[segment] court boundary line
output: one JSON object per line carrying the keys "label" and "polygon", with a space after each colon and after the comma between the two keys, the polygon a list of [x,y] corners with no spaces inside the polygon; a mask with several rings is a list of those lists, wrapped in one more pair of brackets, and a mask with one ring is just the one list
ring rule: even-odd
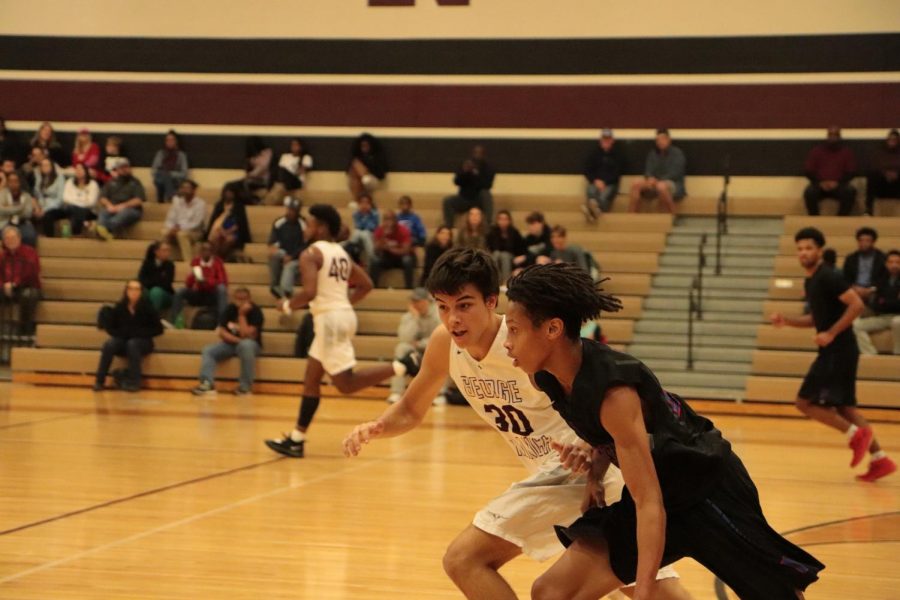
{"label": "court boundary line", "polygon": [[[377,458],[357,465],[315,477],[306,481],[278,488],[199,513],[110,542],[61,558],[50,561],[0,579],[0,585],[7,583],[69,563],[73,561],[136,541],[163,532],[238,508],[273,496],[354,472],[395,459],[406,454],[429,447],[433,441],[429,441],[381,458]],[[471,435],[472,431],[463,431],[452,437]]]}
{"label": "court boundary line", "polygon": [[181,481],[143,491],[123,497],[113,499],[96,504],[53,516],[5,530],[0,531],[0,536],[4,536],[68,518],[91,512],[130,501],[161,493],[182,487],[253,469],[286,459],[286,457],[282,456],[260,462],[242,466]]}

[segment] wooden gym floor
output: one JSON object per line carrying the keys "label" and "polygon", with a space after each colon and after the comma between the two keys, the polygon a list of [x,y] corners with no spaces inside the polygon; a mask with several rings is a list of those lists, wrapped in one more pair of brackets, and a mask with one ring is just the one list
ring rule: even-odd
{"label": "wooden gym floor", "polygon": [[[84,389],[0,385],[0,598],[7,599],[297,599],[415,599],[460,597],[441,569],[443,548],[483,504],[525,473],[503,442],[467,407],[434,408],[423,426],[401,438],[373,443],[358,460],[343,459],[338,443],[355,423],[377,416],[385,405],[375,400],[323,400],[304,460],[279,459],[261,441],[292,426],[297,400],[281,396],[197,400],[186,393],[146,392],[134,395],[111,392],[96,395]],[[900,476],[873,485],[854,482],[842,437],[804,419],[716,416],[716,422],[734,444],[756,480],[770,523],[818,556],[829,567],[807,596],[811,599],[887,600],[900,598],[900,575],[895,564],[900,552]],[[717,598],[713,577],[693,562],[679,562],[684,584],[698,600]],[[522,598],[544,566],[520,557],[503,570]],[[879,423],[875,430],[888,450],[900,455],[900,423]]]}

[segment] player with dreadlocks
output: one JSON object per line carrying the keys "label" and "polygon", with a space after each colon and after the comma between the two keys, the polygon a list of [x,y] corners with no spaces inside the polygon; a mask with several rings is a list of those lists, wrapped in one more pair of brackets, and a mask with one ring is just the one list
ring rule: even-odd
{"label": "player with dreadlocks", "polygon": [[[594,448],[592,471],[587,490],[593,506],[571,526],[557,528],[567,551],[533,586],[533,598],[598,598],[620,586],[622,581],[636,581],[634,599],[654,598],[658,568],[688,555],[707,567],[744,600],[796,600],[824,566],[813,557],[784,539],[768,525],[760,506],[757,491],[743,464],[711,421],[695,413],[681,398],[664,390],[652,372],[636,358],[578,336],[583,322],[622,307],[617,298],[602,292],[586,272],[566,263],[530,267],[509,281],[506,348],[515,365],[533,377],[534,383],[550,397],[554,407],[574,431]],[[621,469],[626,487],[619,502],[606,506],[595,483],[611,462]]]}

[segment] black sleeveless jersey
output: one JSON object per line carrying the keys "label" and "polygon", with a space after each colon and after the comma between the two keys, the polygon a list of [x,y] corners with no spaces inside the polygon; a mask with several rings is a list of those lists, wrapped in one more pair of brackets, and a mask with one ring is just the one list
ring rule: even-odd
{"label": "black sleeveless jersey", "polygon": [[550,397],[553,406],[580,437],[609,456],[614,464],[618,465],[613,438],[604,428],[600,419],[600,408],[608,390],[617,386],[633,386],[641,400],[644,420],[648,432],[652,456],[662,491],[665,507],[671,510],[691,505],[705,498],[716,481],[724,460],[731,452],[730,444],[708,419],[697,414],[677,395],[665,391],[649,368],[637,359],[593,340],[582,339],[582,364],[575,378],[571,395],[567,396],[556,378],[545,370],[534,375],[535,383]]}

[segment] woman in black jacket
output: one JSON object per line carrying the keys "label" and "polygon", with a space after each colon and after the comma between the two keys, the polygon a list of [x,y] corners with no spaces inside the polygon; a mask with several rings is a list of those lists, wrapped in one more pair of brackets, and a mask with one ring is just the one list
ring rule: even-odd
{"label": "woman in black jacket", "polygon": [[159,315],[147,299],[143,295],[143,289],[140,281],[130,280],[126,285],[122,298],[113,308],[105,325],[110,337],[103,345],[94,387],[95,391],[104,390],[107,374],[114,356],[126,356],[128,360],[127,374],[121,384],[122,389],[133,392],[140,389],[142,358],[152,352],[154,346],[152,338],[161,334],[163,329]]}
{"label": "woman in black jacket", "polygon": [[522,257],[525,253],[525,244],[519,231],[514,227],[509,210],[502,210],[497,213],[495,222],[487,236],[487,248],[497,264],[500,272],[500,279],[501,285],[505,284],[511,275],[514,260],[518,257]]}
{"label": "woman in black jacket", "polygon": [[207,240],[212,244],[213,254],[218,256],[224,261],[228,261],[236,251],[241,251],[247,243],[251,242],[251,237],[245,204],[238,196],[233,188],[226,186],[223,190],[221,198],[215,205],[209,220],[205,235]]}
{"label": "woman in black jacket", "polygon": [[175,267],[173,262],[170,258],[171,252],[171,247],[166,241],[157,241],[150,244],[147,249],[144,260],[139,271],[138,278],[153,308],[160,314],[171,306],[174,291],[173,286]]}

